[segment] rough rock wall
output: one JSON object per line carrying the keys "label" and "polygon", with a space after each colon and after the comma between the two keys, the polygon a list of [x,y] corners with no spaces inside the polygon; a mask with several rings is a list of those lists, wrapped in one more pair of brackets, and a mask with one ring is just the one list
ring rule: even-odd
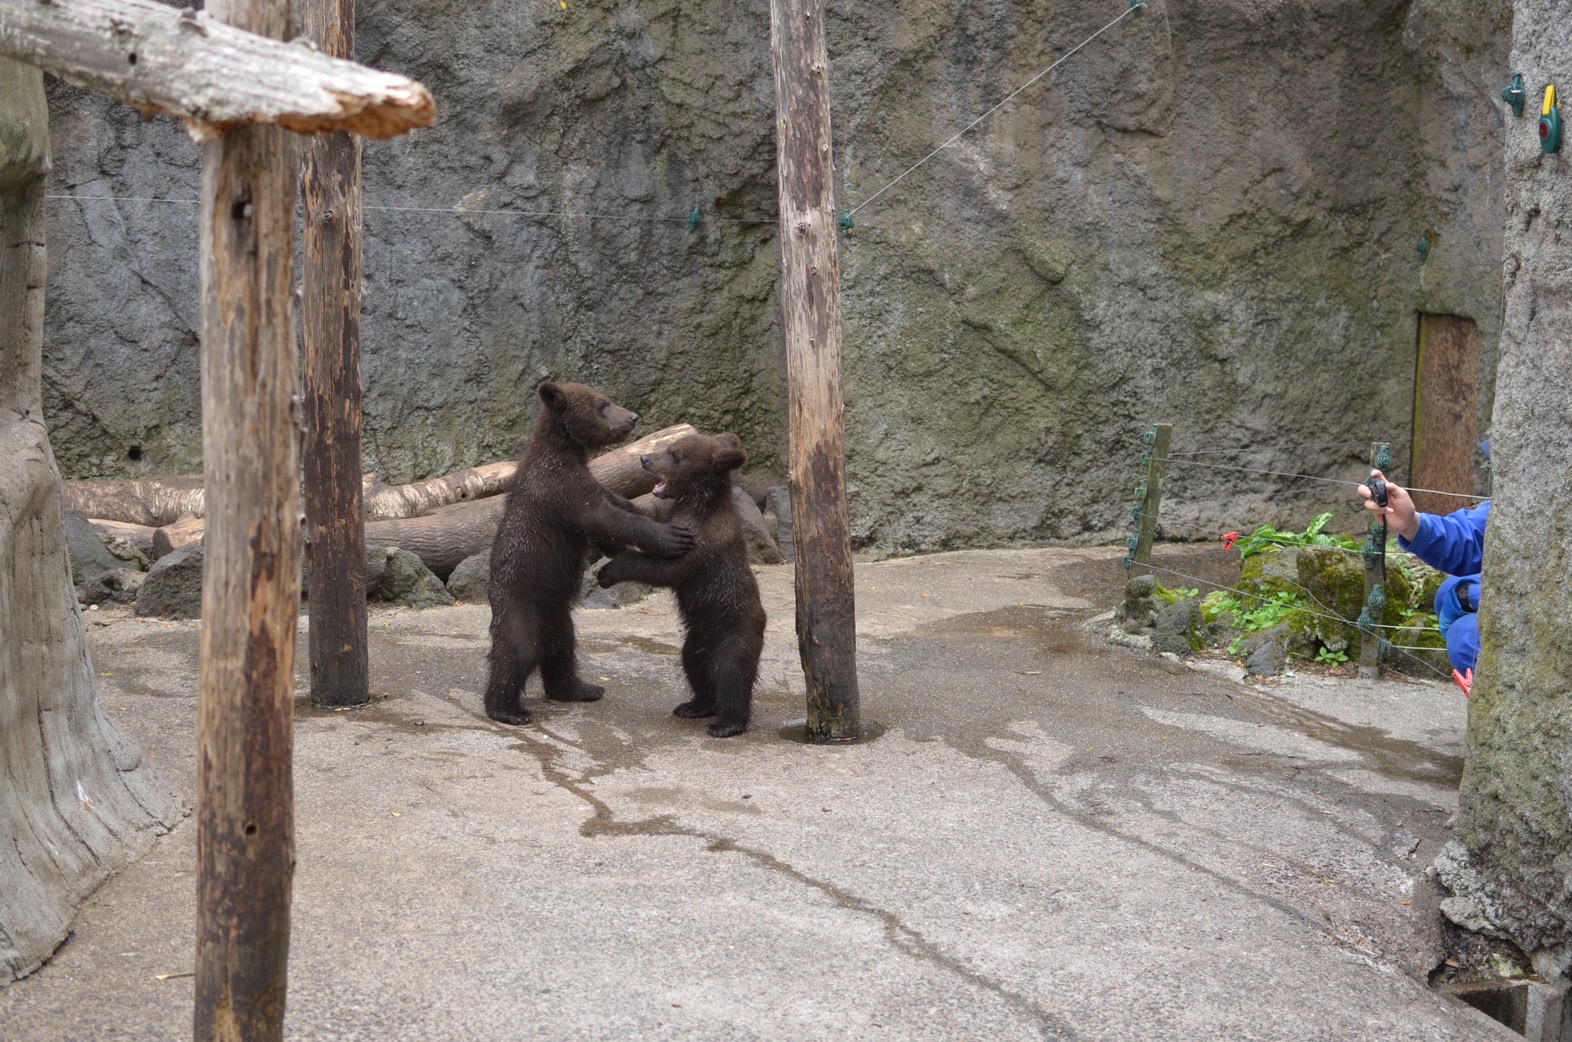
{"label": "rough rock wall", "polygon": [[[1172,421],[1176,451],[1236,450],[1223,464],[1357,481],[1370,439],[1407,446],[1417,311],[1469,315],[1481,326],[1487,390],[1499,327],[1501,78],[1511,25],[1510,5],[1427,0],[1150,0],[889,189],[890,182],[1123,12],[1126,0],[919,0],[827,6],[839,196],[856,221],[841,250],[852,533],[860,549],[884,553],[1125,535],[1142,429]],[[360,5],[359,59],[422,79],[439,100],[436,126],[366,150],[365,466],[396,482],[514,455],[527,432],[534,384],[547,374],[598,383],[658,426],[678,422],[740,432],[756,461],[784,465],[786,412],[776,281],[773,99],[766,4],[634,0],[543,3],[384,0]],[[55,86],[56,150],[46,388],[53,438],[68,476],[188,472],[198,467],[195,206],[141,198],[196,199],[197,153],[176,126]],[[1170,536],[1308,519],[1349,499],[1350,488],[1222,470],[1176,467],[1163,513]]]}
{"label": "rough rock wall", "polygon": [[1493,426],[1494,498],[1485,549],[1486,590],[1480,612],[1483,652],[1471,701],[1458,833],[1472,865],[1453,882],[1486,922],[1533,955],[1540,973],[1565,981],[1572,972],[1572,638],[1572,589],[1565,580],[1572,565],[1572,440],[1567,436],[1572,416],[1572,255],[1564,229],[1572,223],[1566,184],[1572,172],[1572,141],[1555,154],[1542,153],[1535,127],[1545,84],[1572,84],[1572,26],[1547,4],[1518,0],[1512,67],[1522,73],[1531,98],[1523,119],[1510,125],[1506,140],[1505,312]]}

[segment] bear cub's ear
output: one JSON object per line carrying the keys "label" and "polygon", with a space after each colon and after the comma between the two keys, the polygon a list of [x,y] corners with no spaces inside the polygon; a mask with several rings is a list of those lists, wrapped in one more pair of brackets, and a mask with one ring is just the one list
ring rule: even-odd
{"label": "bear cub's ear", "polygon": [[537,392],[542,401],[551,406],[556,405],[563,397],[560,387],[555,383],[549,380],[545,380],[538,385]]}
{"label": "bear cub's ear", "polygon": [[741,440],[736,434],[728,432],[715,435],[715,439],[718,449],[714,458],[717,469],[725,471],[739,469],[746,463],[747,455],[742,446]]}

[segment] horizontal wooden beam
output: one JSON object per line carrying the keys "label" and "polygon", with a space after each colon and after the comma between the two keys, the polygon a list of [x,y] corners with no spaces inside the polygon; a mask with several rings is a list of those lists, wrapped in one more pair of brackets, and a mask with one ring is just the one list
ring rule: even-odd
{"label": "horizontal wooden beam", "polygon": [[390,138],[433,122],[436,107],[428,90],[416,80],[328,56],[303,41],[284,43],[234,28],[197,10],[172,8],[154,0],[0,0],[0,54],[31,64],[67,82],[114,97],[149,114],[166,113],[184,121],[197,141],[209,140],[240,124],[276,124],[303,134],[341,130],[376,139]]}

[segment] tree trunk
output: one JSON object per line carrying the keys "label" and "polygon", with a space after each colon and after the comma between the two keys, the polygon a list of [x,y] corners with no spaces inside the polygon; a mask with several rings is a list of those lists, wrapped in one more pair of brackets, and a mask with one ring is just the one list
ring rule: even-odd
{"label": "tree trunk", "polygon": [[854,588],[848,511],[845,496],[844,412],[840,367],[841,328],[831,146],[827,53],[821,0],[771,0],[771,41],[775,72],[781,256],[780,289],[788,364],[791,491],[796,562],[797,637],[807,683],[808,735],[816,740],[845,741],[859,737],[861,729],[855,654]]}
{"label": "tree trunk", "polygon": [[175,797],[159,782],[140,752],[102,716],[67,558],[60,482],[42,417],[41,388],[45,268],[44,176],[48,163],[47,114],[41,72],[0,57],[0,635],[0,760],[5,776],[0,797],[0,986],[32,971],[64,940],[78,903],[114,871],[139,854],[183,813]]}
{"label": "tree trunk", "polygon": [[[1565,189],[1566,146],[1559,155],[1543,154],[1531,120],[1508,122],[1506,157],[1505,305],[1492,420],[1493,502],[1487,530],[1479,615],[1482,649],[1469,706],[1467,749],[1456,830],[1472,871],[1442,878],[1459,891],[1458,901],[1529,953],[1537,970],[1552,982],[1572,978],[1572,788],[1568,782],[1568,753],[1572,743],[1572,587],[1565,579],[1572,570],[1572,443],[1567,436],[1568,404],[1572,397],[1572,292],[1565,274],[1572,262],[1572,247],[1563,230],[1572,219],[1572,201]],[[1529,84],[1555,83],[1572,42],[1572,26],[1558,8],[1520,0],[1515,5],[1513,60]]]}
{"label": "tree trunk", "polygon": [[[360,325],[362,250],[361,142],[356,137],[339,130],[310,140],[303,172],[304,215],[302,301],[303,306],[305,443],[304,495],[313,609],[309,635],[310,702],[317,706],[363,705],[370,700],[366,605],[366,557],[361,475],[362,426]],[[325,52],[336,57],[353,56],[354,0],[312,0],[303,6],[305,34]]]}
{"label": "tree trunk", "polygon": [[275,124],[304,134],[340,129],[375,138],[388,138],[431,123],[436,112],[430,93],[418,82],[242,30],[216,18],[217,4],[205,11],[181,10],[150,0],[46,0],[38,2],[0,4],[0,54],[28,61],[75,85],[108,94],[148,113],[165,112],[183,121],[197,141],[211,140],[233,126],[262,123]]}
{"label": "tree trunk", "polygon": [[[201,250],[202,400],[206,519],[198,731],[198,909],[194,1024],[196,1040],[277,1040],[282,1037],[294,861],[292,747],[295,642],[300,598],[300,510],[295,399],[296,346],[293,306],[294,140],[279,126],[240,127],[203,147]],[[265,35],[280,37],[288,30],[288,0],[209,0],[209,11]]]}

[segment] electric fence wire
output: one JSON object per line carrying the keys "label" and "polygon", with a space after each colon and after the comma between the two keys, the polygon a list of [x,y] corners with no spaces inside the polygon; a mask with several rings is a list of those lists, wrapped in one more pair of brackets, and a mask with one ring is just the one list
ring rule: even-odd
{"label": "electric fence wire", "polygon": [[[1169,453],[1165,458],[1166,462],[1269,476],[1302,479],[1358,487],[1364,482],[1217,464],[1209,464],[1183,458],[1189,455],[1225,453],[1232,450],[1201,450],[1194,453]],[[1304,614],[1349,626],[1357,626],[1356,622],[1342,617],[1301,584],[1285,576],[1279,576],[1281,580],[1299,591],[1322,610],[1300,609]],[[1266,595],[1252,594],[1146,561],[1143,566],[1172,575],[1179,579],[1263,602],[1269,599]],[[1443,679],[1452,679],[1433,665],[1414,653],[1440,649],[1392,644],[1382,639],[1383,646],[1403,653]],[[1408,489],[1417,492],[1474,500],[1488,497],[1432,489]],[[1362,549],[1328,543],[1317,544],[1320,548],[1353,555],[1363,555]],[[1159,530],[1187,529],[1193,534],[1200,531],[1198,526],[1179,525],[1159,519]],[[1371,628],[1375,630],[1412,630],[1412,626],[1394,626],[1376,623]],[[1418,560],[1415,556],[1400,548],[1397,552]],[[1423,627],[1430,631],[1439,633],[1439,627]],[[1208,531],[1206,538],[1215,538]]]}
{"label": "electric fence wire", "polygon": [[[1234,465],[1202,462],[1184,457],[1190,454],[1170,454],[1163,458],[1170,466],[1187,466],[1213,470],[1219,470],[1356,487],[1362,486],[1366,482],[1347,479],[1337,479],[1305,474],[1267,470]],[[1443,490],[1410,487],[1400,486],[1409,492],[1416,492],[1475,501],[1480,501],[1490,497],[1469,493],[1461,493]]]}
{"label": "electric fence wire", "polygon": [[[451,214],[457,216],[502,216],[541,219],[555,218],[593,220],[611,220],[648,223],[684,223],[694,228],[700,219],[726,224],[749,225],[778,223],[778,217],[760,218],[732,218],[707,215],[697,218],[698,210],[682,216],[641,216],[556,210],[536,211],[497,209],[466,209],[458,206],[436,207],[363,205],[364,212]],[[1075,46],[955,134],[949,139],[847,212],[854,215],[983,122],[1005,105],[1059,67],[1065,61],[1129,16],[1143,11],[1147,5],[1146,0],[1134,0],[1121,14]],[[49,200],[80,202],[113,201],[199,205],[198,200],[104,195],[49,194],[44,197]]]}
{"label": "electric fence wire", "polygon": [[949,139],[848,211],[850,215],[854,215],[897,184],[906,177],[945,150],[1012,100],[1059,67],[1062,63],[1126,18],[1145,9],[1145,0],[1131,4],[1121,14],[1062,55],[1055,61],[957,132]]}
{"label": "electric fence wire", "polygon": [[[1383,639],[1382,646],[1401,653],[1447,682],[1452,679],[1451,675],[1441,670],[1415,652],[1433,652],[1441,649],[1393,644]],[[1143,563],[1142,567],[1167,574],[1179,579],[1237,595],[1242,592],[1213,581],[1191,575],[1149,561]],[[1335,614],[1328,614],[1302,608],[1298,610],[1304,614],[1349,626],[1355,626],[1353,622]],[[1322,608],[1327,608],[1312,593],[1289,579],[1290,584],[1296,586]],[[1249,598],[1263,601],[1270,600],[1266,596],[1254,594],[1243,594]],[[1375,629],[1400,629],[1404,628],[1379,625]]]}

